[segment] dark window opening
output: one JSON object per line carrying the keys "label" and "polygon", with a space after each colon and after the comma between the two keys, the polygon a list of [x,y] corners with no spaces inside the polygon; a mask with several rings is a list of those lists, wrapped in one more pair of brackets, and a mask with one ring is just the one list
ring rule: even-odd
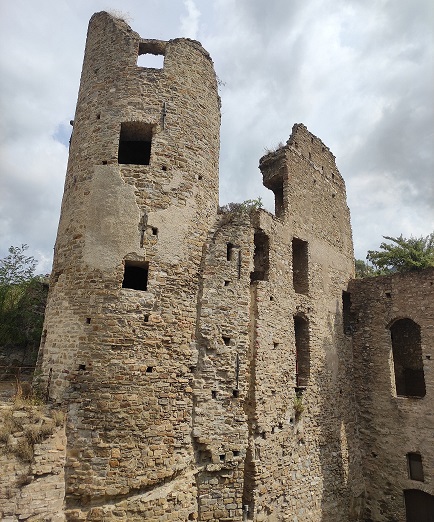
{"label": "dark window opening", "polygon": [[42,333],[41,340],[41,346],[43,347],[45,344],[47,335],[47,331],[45,328]]}
{"label": "dark window opening", "polygon": [[231,261],[233,258],[233,254],[235,247],[231,242],[227,243],[227,250],[226,255],[227,257],[227,261]]}
{"label": "dark window opening", "polygon": [[385,296],[388,298],[391,298],[391,292],[385,292]]}
{"label": "dark window opening", "polygon": [[273,346],[275,349],[279,347],[279,343],[277,342],[273,342]]}
{"label": "dark window opening", "polygon": [[410,479],[423,482],[424,480],[424,475],[423,471],[422,458],[419,453],[408,453],[407,456],[408,475]]}
{"label": "dark window opening", "polygon": [[107,161],[102,161],[103,166],[104,165],[107,165]]}
{"label": "dark window opening", "polygon": [[275,216],[279,218],[283,217],[285,213],[284,198],[283,179],[279,179],[274,185],[270,187],[274,194],[275,212]]}
{"label": "dark window opening", "polygon": [[236,457],[240,455],[240,451],[238,450],[233,450],[233,456]]}
{"label": "dark window opening", "polygon": [[294,316],[295,348],[296,346],[296,387],[306,387],[308,384],[310,373],[310,357],[309,334],[309,325],[308,320],[301,316]]}
{"label": "dark window opening", "polygon": [[406,513],[406,522],[432,522],[434,519],[434,496],[420,490],[412,489],[410,490],[405,490],[404,493]]}
{"label": "dark window opening", "polygon": [[80,364],[78,367],[79,370],[82,371],[86,370],[86,365],[84,364]]}
{"label": "dark window opening", "polygon": [[203,178],[203,176],[202,175],[198,175],[198,179],[200,182]]}
{"label": "dark window opening", "polygon": [[351,293],[344,291],[342,293],[343,324],[344,334],[347,335],[352,335],[353,331],[353,319],[351,311]]}
{"label": "dark window opening", "polygon": [[91,322],[91,318],[86,318],[86,324],[90,324]]}
{"label": "dark window opening", "polygon": [[251,281],[268,280],[269,264],[269,238],[265,233],[261,231],[257,231],[254,235],[254,271],[250,275]]}
{"label": "dark window opening", "polygon": [[292,259],[293,281],[294,289],[296,293],[304,294],[308,294],[309,289],[308,274],[308,242],[293,237],[292,244]]}
{"label": "dark window opening", "polygon": [[225,280],[224,282],[224,286],[229,286],[230,282],[229,280]]}
{"label": "dark window opening", "polygon": [[158,234],[158,228],[154,227],[152,227],[152,235],[157,236]]}
{"label": "dark window opening", "polygon": [[421,337],[420,326],[411,319],[406,318],[395,321],[390,328],[396,389],[397,396],[418,397],[424,397],[426,393],[421,344]]}
{"label": "dark window opening", "polygon": [[227,336],[222,336],[223,341],[226,346],[229,346],[230,344],[230,342],[231,338]]}
{"label": "dark window opening", "polygon": [[121,124],[121,128],[119,141],[118,160],[118,164],[149,165],[151,153],[152,129],[153,131],[152,125],[139,122],[127,122]]}
{"label": "dark window opening", "polygon": [[148,270],[149,262],[125,261],[125,262],[123,283],[122,284],[122,288],[130,288],[130,289],[146,291],[147,290],[148,276]]}
{"label": "dark window opening", "polygon": [[216,390],[212,390],[211,392],[213,400],[214,399],[218,398],[217,397],[217,392]]}
{"label": "dark window opening", "polygon": [[166,165],[162,165],[161,169],[163,170],[161,171],[167,171],[167,166]]}
{"label": "dark window opening", "polygon": [[223,454],[219,455],[220,462],[221,460],[222,462],[225,461],[225,454]]}
{"label": "dark window opening", "polygon": [[150,316],[149,314],[145,314],[144,317],[144,322],[149,322],[149,318]]}
{"label": "dark window opening", "polygon": [[151,373],[153,372],[153,368],[152,366],[148,366],[146,369],[146,373]]}
{"label": "dark window opening", "polygon": [[238,389],[234,389],[233,392],[233,396],[234,398],[238,398],[239,396],[239,391]]}

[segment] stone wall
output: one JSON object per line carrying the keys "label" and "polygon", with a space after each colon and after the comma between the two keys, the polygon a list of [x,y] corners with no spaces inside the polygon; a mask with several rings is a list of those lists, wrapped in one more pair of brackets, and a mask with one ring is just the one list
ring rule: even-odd
{"label": "stone wall", "polygon": [[[354,371],[360,422],[360,433],[366,489],[367,507],[364,520],[374,520],[380,522],[405,521],[404,491],[414,489],[434,495],[434,413],[432,399],[434,392],[434,374],[432,349],[434,345],[434,270],[430,269],[420,272],[355,280],[350,283],[354,359]],[[426,391],[425,397],[397,396],[390,327],[397,321],[408,317],[420,326],[423,368]],[[406,459],[407,453],[419,453],[422,458],[424,481],[411,480]],[[426,520],[415,516],[414,520]]]}
{"label": "stone wall", "polygon": [[65,489],[64,475],[66,440],[62,413],[51,414],[43,408],[25,404],[19,405],[10,402],[0,402],[0,467],[1,471],[0,488],[0,517],[3,522],[19,522],[17,520],[61,522],[65,520],[63,508]]}

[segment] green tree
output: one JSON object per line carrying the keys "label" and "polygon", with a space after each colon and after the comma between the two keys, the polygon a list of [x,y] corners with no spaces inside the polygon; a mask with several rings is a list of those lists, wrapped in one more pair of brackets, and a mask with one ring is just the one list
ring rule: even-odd
{"label": "green tree", "polygon": [[8,256],[0,260],[0,349],[4,356],[12,351],[19,352],[23,362],[29,355],[32,360],[36,358],[37,350],[41,334],[48,286],[41,276],[34,276],[37,262],[33,257],[25,254],[28,246],[23,244],[19,247],[10,246]]}
{"label": "green tree", "polygon": [[405,238],[401,235],[397,238],[386,236],[382,236],[387,240],[393,243],[382,242],[380,245],[380,250],[370,250],[367,254],[367,260],[373,265],[376,275],[420,270],[434,266],[434,232],[425,237],[415,238]]}
{"label": "green tree", "polygon": [[375,269],[370,265],[364,261],[359,259],[355,259],[355,272],[356,278],[360,278],[378,275]]}

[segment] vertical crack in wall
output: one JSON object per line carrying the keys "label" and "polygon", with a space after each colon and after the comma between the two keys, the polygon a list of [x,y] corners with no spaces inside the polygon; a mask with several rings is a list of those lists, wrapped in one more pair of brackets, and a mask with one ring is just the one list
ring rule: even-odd
{"label": "vertical crack in wall", "polygon": [[247,417],[248,427],[248,435],[249,439],[244,466],[243,503],[243,508],[248,505],[248,519],[253,520],[254,508],[254,492],[256,480],[254,437],[256,424],[256,359],[257,337],[256,333],[257,327],[258,310],[257,301],[257,284],[250,285],[250,305],[249,316],[250,320],[249,329],[249,348],[248,359],[249,363],[248,374],[248,386],[247,399],[244,403],[244,411]]}

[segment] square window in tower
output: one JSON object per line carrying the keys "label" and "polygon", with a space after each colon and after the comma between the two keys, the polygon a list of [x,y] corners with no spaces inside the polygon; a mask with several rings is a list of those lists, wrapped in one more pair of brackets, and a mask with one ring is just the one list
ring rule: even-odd
{"label": "square window in tower", "polygon": [[118,158],[118,164],[149,165],[151,154],[151,146],[153,130],[153,126],[150,124],[139,122],[125,122],[121,124],[119,143]]}
{"label": "square window in tower", "polygon": [[149,263],[147,262],[130,261],[126,260],[124,266],[124,276],[122,284],[122,288],[130,288],[130,289],[146,291],[148,282],[148,271]]}

